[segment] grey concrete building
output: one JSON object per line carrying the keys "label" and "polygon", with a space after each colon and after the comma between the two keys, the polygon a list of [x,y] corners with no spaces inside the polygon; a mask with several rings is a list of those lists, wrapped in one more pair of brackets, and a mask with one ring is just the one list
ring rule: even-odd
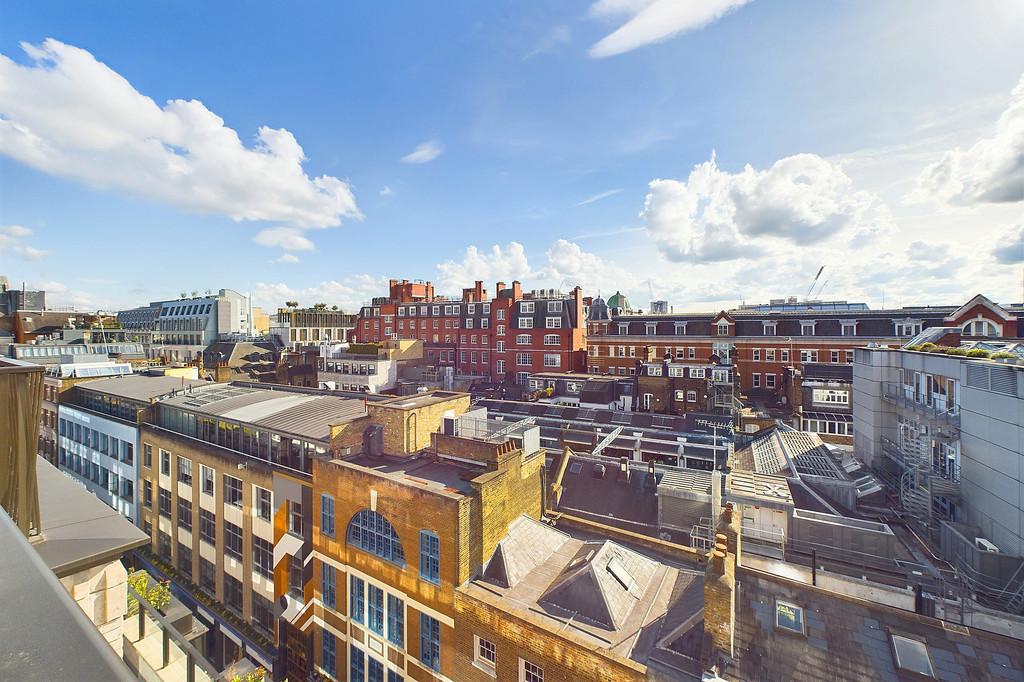
{"label": "grey concrete building", "polygon": [[[907,516],[959,570],[994,573],[995,584],[1020,581],[1020,558],[1024,552],[1024,367],[1011,360],[995,360],[886,348],[863,348],[855,353],[853,403],[855,453],[898,492],[900,504]],[[993,563],[995,553],[1003,557]]]}

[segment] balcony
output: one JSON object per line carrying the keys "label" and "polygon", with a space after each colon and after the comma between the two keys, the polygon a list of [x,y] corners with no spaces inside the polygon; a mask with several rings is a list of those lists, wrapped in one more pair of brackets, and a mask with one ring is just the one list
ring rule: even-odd
{"label": "balcony", "polygon": [[923,394],[915,394],[913,388],[896,382],[884,382],[882,396],[883,400],[903,409],[912,411],[927,420],[935,424],[947,425],[952,428],[960,428],[960,413],[958,405],[949,403],[945,398],[937,395],[928,396]]}

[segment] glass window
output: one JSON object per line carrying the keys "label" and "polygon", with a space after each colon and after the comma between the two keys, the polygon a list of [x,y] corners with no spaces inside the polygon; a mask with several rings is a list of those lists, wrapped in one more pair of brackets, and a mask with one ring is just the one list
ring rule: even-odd
{"label": "glass window", "polygon": [[544,682],[544,672],[542,668],[526,660],[520,659],[521,663],[520,676],[522,682]]}
{"label": "glass window", "polygon": [[288,517],[289,529],[288,527],[289,532],[295,535],[302,536],[303,530],[303,520],[301,502],[291,501],[289,503],[289,513]]}
{"label": "glass window", "polygon": [[224,549],[225,553],[238,559],[242,559],[242,528],[232,523],[225,520],[224,525],[225,542]]}
{"label": "glass window", "polygon": [[891,637],[896,665],[898,669],[909,671],[930,677],[934,677],[934,672],[926,644],[920,641],[892,633]]}
{"label": "glass window", "polygon": [[420,653],[419,657],[421,662],[434,671],[440,671],[440,631],[439,622],[435,619],[426,614],[420,613]]}
{"label": "glass window", "polygon": [[234,477],[225,474],[223,475],[224,485],[224,498],[225,503],[241,508],[243,499],[242,486],[242,481]]}
{"label": "glass window", "polygon": [[324,629],[321,629],[322,652],[321,661],[321,666],[331,677],[335,677],[336,659],[336,638],[332,633]]}
{"label": "glass window", "polygon": [[367,660],[368,664],[367,671],[367,682],[384,682],[383,677],[384,668],[382,663],[372,657],[368,657]]}
{"label": "glass window", "polygon": [[215,596],[216,592],[216,568],[213,563],[201,557],[199,558],[200,574],[200,587],[208,592],[210,595]]}
{"label": "glass window", "polygon": [[192,556],[192,548],[179,542],[177,550],[177,566],[180,572],[190,580],[192,579],[192,565],[193,561]]}
{"label": "glass window", "polygon": [[803,608],[788,602],[776,600],[776,626],[780,628],[801,634],[804,634],[804,627]]}
{"label": "glass window", "polygon": [[216,517],[214,513],[204,509],[200,509],[200,538],[211,545],[216,546]]}
{"label": "glass window", "polygon": [[405,563],[404,554],[400,540],[392,525],[382,515],[367,509],[357,513],[349,524],[348,539],[361,549],[393,562],[401,565]]}
{"label": "glass window", "polygon": [[365,658],[363,653],[359,648],[354,645],[350,645],[350,661],[349,682],[365,682]]}
{"label": "glass window", "polygon": [[331,538],[335,537],[335,528],[334,501],[333,497],[327,494],[321,494],[321,533]]}
{"label": "glass window", "polygon": [[224,582],[224,600],[226,605],[233,610],[239,613],[242,611],[242,585],[240,581],[225,573],[223,578]]}
{"label": "glass window", "polygon": [[159,511],[160,515],[169,518],[171,517],[171,492],[161,487],[159,489]]}
{"label": "glass window", "polygon": [[336,572],[334,567],[326,563],[321,562],[321,598],[325,606],[332,608],[336,608],[336,585],[335,580],[336,576]]}
{"label": "glass window", "polygon": [[262,632],[267,635],[272,639],[274,630],[274,606],[272,602],[253,590],[252,595],[252,623]]}
{"label": "glass window", "polygon": [[178,526],[191,532],[192,528],[192,505],[190,500],[179,497],[177,501],[177,511],[178,515],[177,522]]}
{"label": "glass window", "polygon": [[365,618],[365,582],[360,578],[353,576],[351,577],[350,598],[350,617],[353,622],[359,623],[363,623]]}
{"label": "glass window", "polygon": [[480,663],[492,669],[496,666],[496,648],[493,642],[487,640],[482,638],[476,637],[476,641],[475,660]]}
{"label": "glass window", "polygon": [[143,502],[144,507],[152,509],[153,489],[153,485],[152,481],[144,480],[143,483],[144,483]]}
{"label": "glass window", "polygon": [[383,591],[374,585],[370,584],[367,588],[367,602],[368,606],[367,617],[367,625],[370,630],[376,634],[383,635],[384,631],[384,606]]}
{"label": "glass window", "polygon": [[404,647],[404,621],[405,609],[404,600],[394,595],[388,594],[387,601],[388,633],[387,634],[388,640],[397,647]]}
{"label": "glass window", "polygon": [[439,539],[437,535],[431,531],[425,530],[420,532],[420,576],[425,579],[435,583],[439,583]]}
{"label": "glass window", "polygon": [[178,475],[178,480],[183,483],[190,486],[192,485],[192,460],[179,456],[177,457]]}
{"label": "glass window", "polygon": [[253,569],[261,576],[269,579],[273,579],[273,545],[268,541],[258,536],[254,535],[252,539],[253,549]]}
{"label": "glass window", "polygon": [[271,521],[272,510],[271,491],[256,486],[256,509],[258,518],[268,521]]}
{"label": "glass window", "polygon": [[204,465],[200,465],[202,481],[202,493],[209,495],[214,495],[214,489],[215,473],[213,469]]}

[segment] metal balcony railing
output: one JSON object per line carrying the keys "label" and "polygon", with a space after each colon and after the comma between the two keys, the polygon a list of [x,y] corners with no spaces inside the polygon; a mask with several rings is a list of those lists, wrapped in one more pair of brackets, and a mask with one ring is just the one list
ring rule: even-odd
{"label": "metal balcony railing", "polygon": [[912,387],[896,382],[884,382],[882,396],[884,400],[902,408],[909,409],[922,416],[933,423],[946,425],[956,428],[960,427],[960,414],[959,405],[953,403],[944,397],[933,394],[931,396],[915,391]]}

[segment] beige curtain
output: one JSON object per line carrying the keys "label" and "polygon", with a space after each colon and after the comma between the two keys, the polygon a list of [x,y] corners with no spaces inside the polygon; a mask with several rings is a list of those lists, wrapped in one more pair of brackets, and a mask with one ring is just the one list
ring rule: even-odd
{"label": "beige curtain", "polygon": [[36,467],[44,375],[42,366],[0,358],[0,503],[26,536],[40,532],[40,517]]}

